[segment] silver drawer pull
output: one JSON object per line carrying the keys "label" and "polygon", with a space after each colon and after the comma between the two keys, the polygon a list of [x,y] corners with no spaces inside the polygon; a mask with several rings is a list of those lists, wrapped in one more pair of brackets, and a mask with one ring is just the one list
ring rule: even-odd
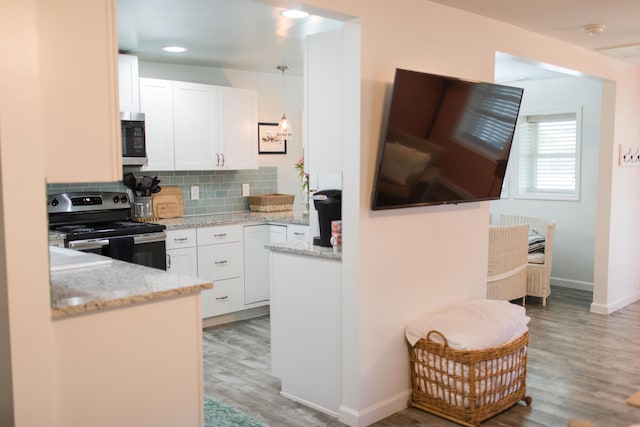
{"label": "silver drawer pull", "polygon": [[214,261],[214,264],[217,265],[223,265],[228,263],[228,261],[227,260],[224,260],[220,261]]}
{"label": "silver drawer pull", "polygon": [[172,239],[175,240],[173,241],[179,243],[188,241],[188,238],[186,237],[182,237],[184,238],[176,238]]}
{"label": "silver drawer pull", "polygon": [[306,234],[302,232],[294,232],[293,234],[297,236],[303,236]]}
{"label": "silver drawer pull", "polygon": [[217,238],[223,238],[227,236],[227,233],[221,233],[219,234],[214,234],[214,237]]}
{"label": "silver drawer pull", "polygon": [[216,297],[216,300],[224,300],[228,299],[228,296],[223,296],[225,297]]}

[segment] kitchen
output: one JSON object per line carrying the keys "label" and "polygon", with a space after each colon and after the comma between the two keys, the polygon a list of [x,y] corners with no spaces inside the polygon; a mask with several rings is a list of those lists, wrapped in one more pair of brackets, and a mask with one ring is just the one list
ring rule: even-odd
{"label": "kitchen", "polygon": [[[68,229],[55,227],[55,231],[66,232],[65,246],[111,255],[131,252],[130,256],[119,260],[150,259],[147,265],[165,269],[170,272],[213,282],[213,289],[202,289],[201,316],[205,327],[269,313],[269,252],[264,245],[298,238],[308,242],[317,229],[317,215],[302,211],[306,209],[300,178],[293,164],[302,157],[302,95],[303,79],[300,70],[296,76],[281,74],[272,65],[269,72],[223,69],[208,66],[158,62],[139,59],[145,55],[121,48],[129,53],[119,55],[120,112],[145,113],[144,124],[148,160],[140,167],[132,153],[137,143],[135,134],[137,117],[123,117],[123,180],[114,182],[62,183],[48,185],[50,221],[65,227],[78,227],[68,210],[108,210],[111,217],[102,212],[100,218],[110,218],[128,203],[134,219],[141,220],[138,232],[127,225],[128,236],[119,231],[96,230],[91,234],[72,236]],[[178,117],[159,116],[167,109],[165,100],[157,97],[163,85],[173,85],[174,102],[178,102],[179,89],[214,90],[224,94],[218,108],[226,113],[217,123],[222,130],[221,138],[230,139],[226,133],[243,130],[231,139],[241,150],[222,153],[228,167],[200,163],[207,156],[195,149],[194,163],[179,163]],[[286,141],[284,153],[277,155],[258,155],[257,123],[276,123],[283,110],[287,113],[298,132]],[[160,219],[135,213],[136,205],[151,195],[151,191],[136,189],[136,182],[154,186],[153,199],[167,196],[168,190],[176,190],[178,198],[171,215],[160,215]],[[250,212],[246,196],[282,192],[282,188],[290,188],[295,197],[295,207],[289,205],[285,212]],[[207,117],[185,104],[176,104],[169,110],[186,112],[191,126],[188,137],[179,140],[190,144],[208,130]],[[151,241],[137,242],[152,231],[146,227],[156,223],[165,227],[166,253],[158,264],[161,248],[151,250]],[[159,141],[174,133],[173,166],[160,156],[168,150],[157,147]],[[325,185],[342,186],[335,151],[330,174],[324,174]],[[240,109],[226,108],[226,96],[232,99],[237,93],[241,95]],[[98,235],[107,249],[85,246]],[[229,121],[226,111],[242,111]],[[176,131],[162,127],[173,120]],[[322,122],[306,117],[307,126]],[[99,196],[103,199],[95,203],[85,199]],[[341,24],[331,21],[328,28],[339,28]],[[108,205],[112,198],[117,201],[112,211]],[[323,186],[315,174],[312,183]],[[239,163],[233,154],[244,156]],[[53,284],[60,275],[56,273],[52,277]],[[119,229],[109,222],[107,228]],[[329,247],[330,257],[337,257]],[[78,219],[86,220],[86,213]]]}

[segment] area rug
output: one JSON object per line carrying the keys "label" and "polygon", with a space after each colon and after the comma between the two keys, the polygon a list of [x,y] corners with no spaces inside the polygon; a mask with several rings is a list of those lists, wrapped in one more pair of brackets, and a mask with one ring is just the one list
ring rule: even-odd
{"label": "area rug", "polygon": [[266,427],[265,425],[257,421],[251,417],[234,408],[230,407],[207,396],[204,397],[204,415],[205,427]]}

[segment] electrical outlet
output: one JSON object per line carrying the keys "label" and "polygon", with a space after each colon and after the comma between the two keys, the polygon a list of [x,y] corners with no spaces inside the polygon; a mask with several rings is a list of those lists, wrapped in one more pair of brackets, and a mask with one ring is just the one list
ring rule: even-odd
{"label": "electrical outlet", "polygon": [[245,197],[249,196],[250,194],[250,187],[249,183],[246,183],[242,184],[242,196]]}
{"label": "electrical outlet", "polygon": [[195,186],[191,186],[191,200],[198,200],[199,198],[199,186],[193,185]]}

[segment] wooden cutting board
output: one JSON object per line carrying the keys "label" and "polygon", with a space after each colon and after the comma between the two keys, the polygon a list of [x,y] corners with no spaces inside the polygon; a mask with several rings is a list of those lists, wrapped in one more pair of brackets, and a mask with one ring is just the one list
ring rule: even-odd
{"label": "wooden cutting board", "polygon": [[161,187],[161,191],[152,195],[152,207],[154,216],[160,219],[173,218],[184,216],[184,205],[182,193],[179,187],[165,187]]}

